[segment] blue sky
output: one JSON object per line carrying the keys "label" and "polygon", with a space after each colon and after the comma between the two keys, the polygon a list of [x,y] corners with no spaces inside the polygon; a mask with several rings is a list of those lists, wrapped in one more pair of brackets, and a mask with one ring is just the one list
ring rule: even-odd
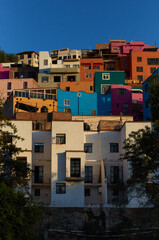
{"label": "blue sky", "polygon": [[127,0],[81,0],[79,1],[71,0],[5,0],[0,0],[0,45],[1,49],[9,53],[17,53],[23,51],[28,51],[33,50],[38,52],[41,51],[49,51],[55,49],[67,47],[71,49],[96,49],[96,43],[102,43],[109,42],[110,39],[124,39],[128,41],[142,40],[151,45],[156,43],[159,48],[159,26],[159,16],[158,12],[159,8],[159,0],[135,0],[131,1]]}

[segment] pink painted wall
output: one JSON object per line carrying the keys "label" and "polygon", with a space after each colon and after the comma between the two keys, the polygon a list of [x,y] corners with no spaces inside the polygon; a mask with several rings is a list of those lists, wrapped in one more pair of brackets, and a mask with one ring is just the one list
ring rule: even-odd
{"label": "pink painted wall", "polygon": [[[135,42],[131,41],[130,43],[126,43],[114,42],[110,43],[110,47],[111,53],[118,53],[120,57],[121,56],[124,56],[129,54],[131,50],[132,52],[132,50],[135,51],[143,51],[144,48],[149,48],[149,45],[148,44],[144,44],[144,42],[140,41],[139,42]],[[114,48],[117,48],[117,50],[112,49]],[[122,49],[119,49],[120,48]]]}
{"label": "pink painted wall", "polygon": [[[20,79],[0,79],[0,98],[4,101],[6,100],[8,96],[13,90],[18,89],[23,89],[24,85],[24,82],[27,82],[28,84],[27,88],[34,88],[38,87],[38,84],[34,79],[30,78],[22,78]],[[11,83],[11,89],[8,89],[8,83]]]}
{"label": "pink painted wall", "polygon": [[9,79],[9,72],[10,68],[3,68],[3,66],[4,65],[0,64],[0,79]]}
{"label": "pink painted wall", "polygon": [[134,121],[142,121],[143,119],[143,94],[141,93],[132,93],[132,105],[133,113]]}
{"label": "pink painted wall", "polygon": [[[111,93],[112,109],[112,115],[120,115],[121,111],[123,114],[124,115],[132,115],[132,88],[131,86],[121,85],[111,85]],[[129,110],[130,111],[126,114],[124,114],[124,104],[128,104]],[[119,89],[125,89],[125,94],[121,94],[119,93]]]}

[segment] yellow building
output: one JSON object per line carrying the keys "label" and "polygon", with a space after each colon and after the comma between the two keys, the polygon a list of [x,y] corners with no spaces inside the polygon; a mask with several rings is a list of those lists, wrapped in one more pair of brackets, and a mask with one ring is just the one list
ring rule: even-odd
{"label": "yellow building", "polygon": [[27,51],[23,52],[17,53],[18,59],[18,63],[23,63],[34,67],[38,67],[39,65],[39,54],[33,51]]}
{"label": "yellow building", "polygon": [[48,90],[44,89],[38,90],[30,89],[32,90],[26,89],[28,90],[14,90],[11,95],[7,100],[4,105],[4,110],[5,114],[12,118],[17,112],[33,112],[40,113],[57,111],[57,105],[56,94],[48,93],[47,94]]}

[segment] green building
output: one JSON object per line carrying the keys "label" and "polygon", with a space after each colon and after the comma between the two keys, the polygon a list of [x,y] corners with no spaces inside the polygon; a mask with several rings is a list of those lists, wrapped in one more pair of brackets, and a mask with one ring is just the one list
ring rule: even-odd
{"label": "green building", "polygon": [[125,72],[123,71],[97,71],[99,72],[95,72],[94,83],[95,92],[102,94],[104,94],[109,93],[110,89],[110,87],[112,84],[125,85]]}

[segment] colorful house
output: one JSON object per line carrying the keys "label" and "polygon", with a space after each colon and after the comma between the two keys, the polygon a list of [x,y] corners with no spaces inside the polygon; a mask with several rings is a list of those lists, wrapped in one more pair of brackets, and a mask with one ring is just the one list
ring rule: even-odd
{"label": "colorful house", "polygon": [[147,103],[147,101],[149,98],[149,93],[150,81],[155,80],[158,84],[159,80],[159,68],[154,72],[153,72],[151,76],[146,79],[143,84],[143,119],[144,121],[148,121],[151,120],[152,117],[151,112],[151,105]]}
{"label": "colorful house", "polygon": [[111,99],[110,94],[106,95],[102,95],[97,93],[91,93],[93,94],[86,93],[82,91],[78,92],[74,92],[64,91],[60,89],[57,90],[58,106],[58,111],[61,112],[67,112],[71,111],[72,115],[110,115],[111,113]]}
{"label": "colorful house", "polygon": [[93,81],[94,79],[94,75],[96,71],[100,71],[104,70],[104,65],[103,58],[81,58],[80,61],[80,81]]}
{"label": "colorful house", "polygon": [[4,68],[2,64],[0,64],[0,79],[9,79],[9,70],[11,70],[7,67],[8,68]]}
{"label": "colorful house", "polygon": [[110,92],[110,88],[111,84],[121,85],[125,85],[125,72],[123,71],[102,71],[98,72],[95,72],[94,84],[95,92],[102,94],[106,94],[106,93]]}
{"label": "colorful house", "polygon": [[76,92],[83,91],[87,93],[93,93],[94,91],[94,81],[81,81],[79,82],[60,82],[60,89],[64,91],[71,91]]}

